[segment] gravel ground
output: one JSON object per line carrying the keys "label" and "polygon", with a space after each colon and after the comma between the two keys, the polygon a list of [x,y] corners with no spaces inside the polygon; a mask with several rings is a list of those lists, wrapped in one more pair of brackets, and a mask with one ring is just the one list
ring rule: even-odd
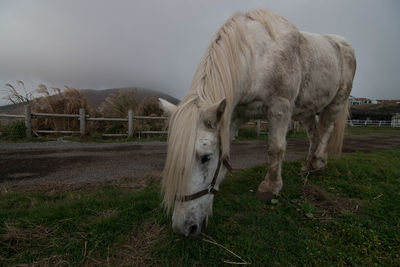
{"label": "gravel ground", "polygon": [[[102,182],[119,179],[123,177],[130,177],[157,176],[161,173],[166,155],[166,142],[138,142],[116,143],[80,143],[60,140],[56,141],[35,143],[0,143],[0,186],[21,187],[45,184],[72,184],[94,182]],[[236,141],[232,143],[231,154],[231,163],[234,168],[239,169],[253,166],[266,162],[266,141]],[[344,147],[344,153],[359,151],[367,152],[378,149],[388,149],[400,146],[400,135],[365,135],[363,136],[350,136],[345,138]],[[304,139],[289,139],[285,160],[294,161],[305,157],[308,149],[308,141]]]}

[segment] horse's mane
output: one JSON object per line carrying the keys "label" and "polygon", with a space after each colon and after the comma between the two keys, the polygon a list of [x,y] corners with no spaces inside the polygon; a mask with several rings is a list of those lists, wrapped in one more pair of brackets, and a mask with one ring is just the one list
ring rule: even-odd
{"label": "horse's mane", "polygon": [[185,177],[189,177],[195,154],[195,143],[199,120],[199,110],[203,107],[217,102],[226,98],[226,108],[221,121],[220,129],[221,155],[225,158],[229,156],[230,130],[230,122],[234,106],[234,101],[238,92],[239,80],[243,72],[243,60],[249,61],[252,55],[252,51],[245,34],[244,19],[251,19],[259,21],[264,25],[270,36],[274,38],[272,31],[266,19],[271,12],[264,10],[255,10],[245,14],[241,13],[236,14],[226,21],[213,37],[211,42],[202,58],[195,74],[189,91],[172,115],[169,122],[168,151],[162,182],[162,189],[164,194],[163,203],[167,210],[171,210],[175,200],[176,196],[185,196],[187,192]]}

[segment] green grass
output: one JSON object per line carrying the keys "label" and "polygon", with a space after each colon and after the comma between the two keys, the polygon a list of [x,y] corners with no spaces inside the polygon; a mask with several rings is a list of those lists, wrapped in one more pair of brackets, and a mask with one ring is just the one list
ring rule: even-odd
{"label": "green grass", "polygon": [[34,137],[30,139],[25,138],[17,139],[12,139],[4,137],[0,137],[0,142],[7,143],[13,143],[36,142],[41,142],[56,141],[60,138],[66,141],[86,143],[115,143],[134,142],[132,141],[141,142],[148,142],[159,141],[163,142],[167,141],[166,134],[162,136],[142,137],[143,138],[134,137],[136,138],[113,137],[94,137],[88,136],[84,137],[74,136],[66,136],[60,137],[54,136]]}
{"label": "green grass", "polygon": [[[346,127],[345,132],[346,136],[359,135],[375,135],[396,134],[400,134],[400,128],[382,127],[372,127],[370,126],[366,127],[360,126],[358,127]],[[268,134],[261,134],[258,138],[257,135],[256,129],[252,128],[243,128],[239,130],[239,133],[236,139],[239,140],[268,140]],[[286,138],[307,138],[307,135],[305,129],[301,127],[299,131],[295,133],[288,132]]]}
{"label": "green grass", "polygon": [[[89,143],[116,143],[136,141],[142,142],[161,141],[167,141],[167,136],[165,135],[147,137],[147,136],[138,137],[130,138],[130,139],[122,137],[103,137],[99,134],[92,134],[94,135],[89,135],[82,138],[82,137],[76,135],[68,136],[63,136],[62,139],[69,141]],[[365,135],[396,134],[400,134],[400,128],[382,127],[361,127],[346,127],[346,135]],[[268,140],[268,134],[261,134],[258,138],[257,135],[256,129],[252,128],[241,128],[237,137],[236,140]],[[45,137],[34,137],[30,139],[23,138],[15,139],[0,136],[0,142],[6,142],[10,143],[19,142],[40,142],[53,141],[58,139],[58,137],[51,136]],[[287,133],[287,138],[307,138],[307,135],[304,129],[300,128],[298,132],[294,133],[290,132]]]}
{"label": "green grass", "polygon": [[124,137],[108,137],[94,136],[96,137],[90,136],[81,137],[77,136],[69,136],[63,137],[63,140],[71,141],[75,142],[92,143],[120,143],[136,141],[139,142],[144,142],[163,141],[167,141],[167,136],[165,135],[161,135],[159,136],[155,136],[147,137],[147,136],[139,138],[139,137],[128,138]]}
{"label": "green grass", "polygon": [[17,143],[34,142],[42,142],[55,141],[58,139],[55,137],[35,137],[30,139],[26,138],[16,139],[12,139],[5,137],[0,137],[0,142],[3,143]]}
{"label": "green grass", "polygon": [[[368,266],[400,266],[400,168],[400,149],[367,153],[356,153],[344,155],[341,159],[330,162],[328,170],[321,176],[307,176],[307,183],[324,189],[333,196],[358,205],[357,212],[325,212],[314,202],[302,193],[301,189],[305,181],[299,174],[300,162],[283,163],[284,186],[281,197],[274,204],[262,202],[255,197],[254,192],[265,175],[265,166],[259,166],[229,175],[224,182],[214,204],[214,213],[210,220],[207,234],[217,242],[241,256],[244,260],[255,265],[280,266],[340,266],[345,265]],[[132,189],[116,185],[104,185],[87,189],[63,191],[56,190],[21,192],[5,191],[0,194],[0,265],[6,266],[18,264],[55,265],[65,262],[71,265],[89,264],[134,265],[162,264],[167,266],[222,265],[224,260],[241,261],[222,248],[204,241],[202,236],[196,239],[181,237],[171,232],[170,218],[164,215],[161,209],[158,182],[148,181],[145,187]],[[134,184],[134,179],[128,183]]]}
{"label": "green grass", "polygon": [[[268,140],[268,134],[260,134],[258,138],[256,129],[252,128],[241,128],[240,130],[239,128],[238,136],[234,139],[239,141],[248,140]],[[308,137],[304,129],[299,129],[301,130],[295,133],[291,132],[287,133],[286,137],[289,138],[304,138]]]}
{"label": "green grass", "polygon": [[385,134],[400,134],[400,128],[384,127],[375,127],[369,126],[365,127],[363,126],[359,126],[357,127],[346,127],[346,134],[349,135],[362,135]]}

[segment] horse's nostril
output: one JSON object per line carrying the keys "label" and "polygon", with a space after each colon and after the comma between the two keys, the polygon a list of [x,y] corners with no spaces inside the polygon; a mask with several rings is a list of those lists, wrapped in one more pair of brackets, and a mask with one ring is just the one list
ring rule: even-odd
{"label": "horse's nostril", "polygon": [[189,227],[189,236],[193,236],[196,235],[198,229],[198,225],[196,224],[195,224]]}
{"label": "horse's nostril", "polygon": [[203,220],[202,224],[201,228],[202,226],[202,231],[205,231],[207,227],[208,217],[206,216]]}

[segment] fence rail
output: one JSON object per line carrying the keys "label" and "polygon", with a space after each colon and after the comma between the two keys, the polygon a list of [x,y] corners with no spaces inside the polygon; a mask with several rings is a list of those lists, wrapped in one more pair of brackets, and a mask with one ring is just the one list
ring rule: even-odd
{"label": "fence rail", "polygon": [[49,113],[31,113],[32,117],[54,117],[71,118],[78,118],[81,116],[78,114],[65,114]]}
{"label": "fence rail", "polygon": [[9,118],[25,118],[25,115],[19,115],[5,114],[0,114],[0,117]]}
{"label": "fence rail", "polygon": [[102,117],[92,118],[88,117],[87,116],[86,121],[109,121],[124,122],[128,122],[128,118],[106,118]]}
{"label": "fence rail", "polygon": [[387,121],[369,120],[348,120],[347,123],[350,126],[358,127],[359,126],[367,126],[384,127],[400,127],[400,124],[398,124],[392,121]]}
{"label": "fence rail", "polygon": [[[86,121],[99,121],[122,122],[128,122],[128,132],[125,134],[102,134],[102,136],[113,137],[118,137],[125,136],[129,138],[133,137],[134,130],[133,123],[136,120],[167,120],[167,117],[134,116],[133,111],[129,109],[127,118],[115,118],[93,117],[86,115],[86,110],[82,108],[79,112],[79,114],[67,114],[45,113],[32,113],[29,105],[26,105],[24,115],[0,114],[0,118],[9,118],[16,119],[21,118],[25,119],[26,133],[27,138],[31,138],[32,134],[32,118],[45,117],[72,118],[77,118],[80,122],[80,131],[56,130],[37,130],[34,132],[47,134],[56,133],[61,133],[70,134],[79,133],[82,135],[86,135]],[[369,126],[382,127],[400,127],[400,122],[397,120],[388,121],[368,120],[348,120],[347,123],[350,126],[359,127],[363,126],[365,127]],[[247,122],[247,125],[255,126],[257,133],[257,137],[261,134],[268,134],[268,132],[262,131],[262,124],[268,124],[268,122],[260,120]],[[139,136],[142,134],[167,134],[167,131],[157,131],[149,130],[147,131],[139,131]],[[298,123],[295,121],[291,128],[298,129]]]}
{"label": "fence rail", "polygon": [[62,130],[56,131],[58,130],[35,130],[36,133],[43,133],[45,134],[56,133],[69,134],[80,133],[80,131],[76,131]]}

